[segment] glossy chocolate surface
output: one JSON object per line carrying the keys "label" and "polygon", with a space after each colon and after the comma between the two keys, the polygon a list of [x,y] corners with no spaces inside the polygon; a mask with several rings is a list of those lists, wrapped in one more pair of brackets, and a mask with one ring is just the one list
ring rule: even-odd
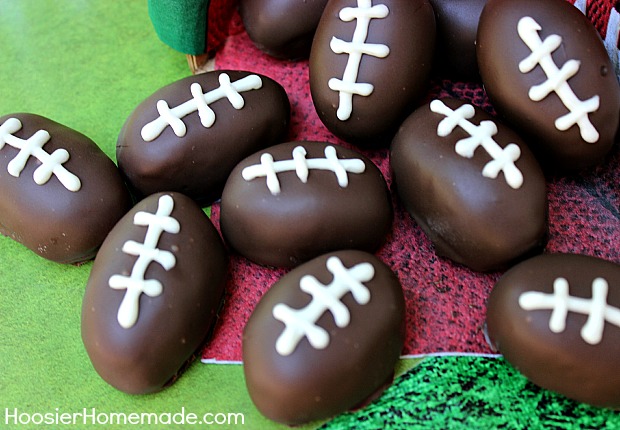
{"label": "glossy chocolate surface", "polygon": [[[373,252],[383,243],[392,223],[393,211],[387,186],[379,169],[367,158],[355,151],[325,143],[313,142],[288,142],[260,151],[242,161],[233,171],[222,194],[221,211],[221,227],[224,238],[231,247],[241,254],[258,263],[273,266],[293,266],[327,252],[340,249],[358,249]],[[293,163],[287,169],[273,176],[280,191],[274,192],[262,172],[260,176],[244,179],[244,169],[250,168],[261,172],[261,158],[271,156],[276,164],[285,161],[292,163],[294,152],[305,151],[307,163],[325,163],[324,168],[310,167],[305,182],[298,176]],[[353,163],[361,172],[344,171],[338,174],[347,182],[345,187],[341,185],[338,177],[325,160],[331,150],[342,163]]]}
{"label": "glossy chocolate surface", "polygon": [[[477,45],[477,52],[481,75],[488,94],[495,108],[520,133],[527,137],[532,150],[538,155],[547,170],[564,172],[590,167],[600,162],[611,149],[618,128],[620,108],[620,87],[606,50],[597,31],[584,15],[565,0],[527,0],[516,2],[508,0],[489,0],[480,18]],[[567,121],[569,112],[578,113],[583,125],[574,124],[575,117],[566,124],[556,126],[556,120]],[[558,78],[558,92],[549,87],[548,76]],[[545,54],[539,47],[545,40],[551,49]],[[534,51],[546,58],[542,63],[535,60]],[[592,111],[590,103],[598,104],[598,108]]]}
{"label": "glossy chocolate surface", "polygon": [[315,32],[326,4],[328,0],[240,0],[239,5],[239,11],[248,35],[259,49],[274,57],[285,59],[300,59],[308,57]]}
{"label": "glossy chocolate surface", "polygon": [[[223,294],[227,267],[227,257],[219,235],[204,212],[189,197],[176,193],[153,194],[141,202],[117,224],[104,243],[96,258],[87,284],[82,307],[82,340],[95,369],[104,380],[121,391],[133,394],[149,393],[159,390],[178,376],[179,371],[206,339],[215,320]],[[157,290],[157,282],[162,288]]]}
{"label": "glossy chocolate surface", "polygon": [[497,350],[503,354],[506,359],[535,384],[582,402],[602,407],[620,408],[620,375],[617,370],[620,352],[620,265],[593,257],[570,254],[546,254],[528,260],[516,266],[503,275],[492,291],[488,302],[487,321],[488,337]]}
{"label": "glossy chocolate surface", "polygon": [[[281,86],[269,78],[248,72],[230,71],[214,71],[185,78],[163,87],[137,106],[127,120],[118,138],[117,155],[119,166],[136,195],[142,196],[161,191],[177,191],[185,194],[206,206],[220,197],[223,186],[230,172],[240,160],[260,149],[280,142],[287,132],[290,114],[290,107],[287,95]],[[172,110],[185,105],[190,112],[179,120],[173,121],[176,127],[187,129],[178,133],[164,120],[159,119],[158,102],[163,99]],[[215,94],[216,100],[208,104],[204,115],[198,113],[191,88],[195,84],[199,84],[198,91]],[[244,85],[245,89],[237,89],[230,99],[222,93],[220,80],[229,80],[231,85]],[[154,126],[147,142],[142,135],[143,128],[153,121],[159,121],[159,129]],[[210,114],[212,123],[207,128],[202,122],[201,115],[207,120]],[[235,108],[230,100],[238,104]],[[161,133],[155,134],[162,128]]]}
{"label": "glossy chocolate surface", "polygon": [[[391,147],[391,160],[397,192],[405,207],[433,242],[437,253],[478,271],[489,271],[503,268],[530,252],[535,252],[542,245],[547,229],[547,204],[545,179],[536,160],[518,135],[481,110],[454,98],[434,101],[419,108],[404,122]],[[467,152],[466,146],[481,143],[469,133],[483,131],[488,127],[499,131],[481,146],[470,147],[472,158],[459,154]],[[460,112],[468,106],[473,117],[458,124],[444,136],[439,135],[439,130],[448,126],[456,115],[448,112]],[[503,162],[502,157],[517,159],[496,172],[496,177],[482,173]]]}
{"label": "glossy chocolate surface", "polygon": [[[17,113],[0,117],[0,218],[0,233],[12,238],[46,259],[61,263],[75,263],[93,258],[100,245],[118,220],[131,208],[132,202],[118,169],[102,150],[90,139],[77,131],[39,115],[24,113]],[[54,160],[61,161],[53,168]]]}
{"label": "glossy chocolate surface", "polygon": [[[325,419],[355,407],[384,388],[390,382],[404,342],[404,300],[400,283],[389,267],[372,255],[358,251],[341,251],[319,257],[300,266],[283,277],[263,296],[246,325],[243,336],[243,355],[246,384],[251,397],[260,412],[270,419],[289,424],[299,424],[319,419]],[[281,315],[283,309],[291,311],[328,338],[319,348],[302,334],[292,343],[284,341],[292,329],[295,318],[287,324]],[[314,288],[328,288],[334,299],[333,307],[328,310],[328,304],[301,289],[310,290]],[[298,311],[302,310],[309,319],[303,318]],[[342,282],[348,276],[355,280]]]}
{"label": "glossy chocolate surface", "polygon": [[437,45],[435,53],[435,61],[437,69],[441,76],[460,81],[480,81],[476,53],[476,41],[478,24],[481,12],[488,0],[430,0],[435,14],[437,26]]}
{"label": "glossy chocolate surface", "polygon": [[[365,146],[387,146],[396,129],[427,88],[435,44],[435,20],[432,8],[428,0],[395,0],[373,1],[370,15],[378,18],[347,20],[359,12],[356,7],[358,2],[354,0],[330,0],[327,5],[318,27],[313,44],[309,63],[311,96],[320,119],[333,134],[349,142]],[[336,82],[343,81],[342,87],[354,86],[350,115],[345,116],[346,91],[340,96],[339,85],[330,89],[330,82]],[[372,45],[372,54],[364,53],[360,56],[347,44],[354,40]],[[367,95],[359,95],[358,91],[372,91]],[[335,39],[340,46],[333,47]]]}

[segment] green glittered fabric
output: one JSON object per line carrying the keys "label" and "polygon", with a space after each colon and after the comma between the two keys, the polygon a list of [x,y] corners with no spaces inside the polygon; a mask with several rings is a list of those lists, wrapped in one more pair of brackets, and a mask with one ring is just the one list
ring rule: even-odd
{"label": "green glittered fabric", "polygon": [[501,358],[462,356],[427,357],[421,364],[398,378],[383,396],[366,408],[357,412],[344,414],[324,425],[323,429],[497,429],[620,429],[620,413],[610,410],[591,407],[535,386]]}
{"label": "green glittered fabric", "polygon": [[208,9],[210,0],[148,0],[148,13],[157,34],[162,41],[174,49],[186,54],[199,55],[205,52],[206,48],[207,21]]}

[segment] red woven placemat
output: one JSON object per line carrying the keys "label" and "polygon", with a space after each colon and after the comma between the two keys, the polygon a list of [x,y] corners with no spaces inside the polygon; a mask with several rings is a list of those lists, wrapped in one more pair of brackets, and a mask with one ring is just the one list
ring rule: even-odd
{"label": "red woven placemat", "polygon": [[[407,307],[407,336],[403,356],[449,353],[492,354],[483,335],[487,296],[501,273],[477,273],[436,255],[432,244],[400,204],[393,189],[387,149],[360,151],[370,158],[382,171],[391,190],[395,212],[393,230],[377,255],[396,272],[404,289]],[[620,151],[617,144],[608,158],[597,167],[573,176],[548,178],[549,236],[545,252],[567,252],[591,255],[620,263]],[[274,59],[264,54],[254,46],[245,32],[239,16],[235,12],[230,23],[227,40],[216,56],[216,68],[254,71],[272,78],[286,88],[292,107],[292,122],[288,140],[319,140],[352,147],[331,134],[320,122],[310,98],[307,61],[289,62]],[[261,267],[233,253],[225,303],[211,342],[203,352],[203,360],[220,362],[241,361],[241,339],[243,328],[259,299],[286,271],[282,269]],[[493,113],[493,109],[480,84],[454,82],[436,79],[430,85],[427,99],[450,96],[466,100]],[[212,220],[219,229],[219,203],[212,206]],[[613,2],[601,2],[608,12]]]}

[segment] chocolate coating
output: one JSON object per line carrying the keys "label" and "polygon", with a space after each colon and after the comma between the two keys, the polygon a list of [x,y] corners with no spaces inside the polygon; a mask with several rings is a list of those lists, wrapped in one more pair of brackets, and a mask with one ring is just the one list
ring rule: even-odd
{"label": "chocolate coating", "polygon": [[[481,15],[478,32],[477,53],[480,71],[486,90],[496,110],[522,134],[527,137],[531,148],[540,159],[545,169],[564,172],[590,167],[601,161],[613,145],[619,121],[620,105],[620,89],[614,70],[598,32],[585,16],[568,2],[561,0],[526,0],[517,2],[506,0],[489,0]],[[572,92],[572,96],[553,91],[540,101],[531,100],[529,94],[532,87],[545,83],[548,75],[538,62],[530,71],[521,72],[519,68],[522,61],[533,53],[518,32],[519,22],[528,34],[532,34],[533,45],[539,43],[554,35],[561,37],[561,43],[551,54],[551,63],[546,66],[549,70],[578,65],[578,71],[567,80],[569,90],[563,89],[563,93]],[[587,118],[597,131],[599,137],[594,143],[584,140],[579,126],[573,125],[564,132],[556,128],[555,120],[569,113],[569,109],[561,99],[569,100],[573,97],[585,101],[599,96],[599,108],[587,114]],[[533,19],[541,29],[527,28],[525,17]]]}
{"label": "chocolate coating", "polygon": [[308,57],[315,32],[326,4],[328,0],[240,0],[239,5],[239,11],[247,33],[257,47],[271,56],[283,59],[300,59]]}
{"label": "chocolate coating", "polygon": [[[175,191],[184,193],[205,207],[219,198],[226,179],[236,164],[245,157],[260,149],[280,142],[288,130],[290,107],[287,95],[282,87],[271,79],[261,75],[237,71],[215,71],[184,78],[160,89],[137,106],[128,118],[119,135],[117,146],[117,157],[119,166],[137,196],[144,196],[161,191]],[[180,138],[165,121],[163,131],[151,141],[145,141],[141,134],[143,127],[160,116],[157,106],[159,100],[165,100],[171,109],[194,99],[190,90],[192,84],[198,83],[204,94],[219,88],[222,75],[227,75],[233,84],[251,75],[260,77],[261,88],[238,92],[243,100],[243,107],[237,110],[225,96],[208,105],[214,114],[214,123],[208,128],[201,123],[201,116],[195,110],[181,119],[187,133]]]}
{"label": "chocolate coating", "polygon": [[[602,407],[620,408],[620,377],[617,366],[620,356],[620,327],[612,322],[603,320],[603,315],[593,307],[587,311],[576,311],[574,298],[579,298],[582,303],[591,303],[595,278],[603,278],[608,285],[606,304],[618,312],[620,307],[620,265],[590,256],[567,254],[548,254],[532,258],[516,266],[504,274],[493,289],[488,302],[487,325],[488,337],[497,350],[503,354],[506,359],[535,384],[579,401]],[[523,293],[552,295],[557,278],[565,278],[568,286],[567,312],[565,316],[559,310],[555,312],[557,321],[566,325],[555,333],[551,329],[552,306],[526,310],[521,303]],[[583,334],[601,334],[595,327],[584,327],[589,318],[588,311],[595,315],[591,320],[602,322],[602,337],[598,342],[584,340]],[[556,300],[556,306],[561,307],[562,301]]]}
{"label": "chocolate coating", "polygon": [[468,122],[473,126],[482,129],[481,121],[493,121],[498,131],[493,137],[495,143],[493,151],[506,156],[508,144],[516,145],[521,154],[513,165],[520,173],[523,182],[517,186],[508,182],[506,171],[499,171],[496,178],[483,175],[483,171],[493,159],[485,147],[476,147],[470,159],[456,152],[457,142],[472,137],[462,126],[457,126],[446,137],[439,136],[440,123],[448,118],[445,114],[430,110],[434,103],[445,104],[449,110],[463,109],[465,102],[453,99],[444,99],[420,107],[403,124],[392,144],[390,158],[399,197],[408,211],[433,242],[437,253],[478,271],[488,271],[504,268],[525,254],[539,250],[546,235],[547,207],[545,178],[535,158],[517,134],[481,110],[470,106],[474,115]]}
{"label": "chocolate coating", "polygon": [[435,63],[438,71],[441,75],[455,80],[470,81],[480,81],[476,52],[476,41],[479,18],[487,0],[430,0],[435,14],[437,26],[437,46],[435,52]]}
{"label": "chocolate coating", "polygon": [[[227,257],[219,234],[201,209],[190,198],[178,193],[161,193],[150,196],[137,204],[114,228],[103,244],[96,258],[87,284],[82,307],[82,338],[87,352],[95,369],[104,380],[121,391],[133,394],[150,393],[161,389],[177,377],[179,372],[205,340],[215,320],[223,294],[227,269]],[[131,304],[126,282],[119,289],[109,286],[123,282],[112,280],[119,275],[160,283],[162,287],[159,296],[145,291],[138,292],[137,314],[129,312],[119,319],[119,309],[126,299]],[[168,226],[169,219],[160,223],[167,228],[157,237],[157,228],[145,224],[144,220],[156,213],[166,215],[166,199],[171,199],[174,205],[168,215],[178,222],[178,233]],[[159,253],[148,260],[147,255],[138,257],[129,244],[133,241],[146,245],[154,237]],[[169,255],[173,255],[174,263],[164,268]],[[146,258],[146,267],[142,273],[139,268],[142,260]],[[131,315],[138,318],[132,322]]]}
{"label": "chocolate coating", "polygon": [[[391,379],[404,342],[404,300],[401,286],[393,272],[373,255],[358,251],[340,251],[332,254],[321,256],[295,269],[280,279],[261,299],[246,325],[243,336],[243,355],[246,383],[250,396],[260,412],[270,419],[293,425],[330,417],[358,406],[370,397],[378,396],[377,390],[382,390]],[[302,277],[307,286],[309,277],[313,277],[324,286],[331,284],[335,277],[327,266],[334,256],[346,270],[359,265],[369,265],[375,270],[371,280],[361,282],[369,293],[368,303],[360,304],[350,292],[345,292],[338,301],[345,306],[344,313],[349,315],[348,324],[336,325],[334,314],[344,311],[321,311],[319,300],[299,288]],[[328,342],[324,348],[315,348],[306,337],[301,337],[291,353],[284,355],[277,349],[278,340],[285,331],[286,323],[274,317],[274,308],[284,306],[294,310],[316,309],[317,318],[306,322],[327,332]]]}
{"label": "chocolate coating", "polygon": [[389,48],[389,53],[384,57],[362,54],[357,75],[353,80],[346,78],[346,82],[372,85],[372,92],[366,96],[356,94],[352,95],[352,110],[348,119],[339,119],[338,109],[342,107],[339,92],[330,88],[330,79],[343,80],[346,68],[353,72],[357,63],[353,56],[344,53],[336,53],[332,48],[334,37],[346,43],[352,41],[358,24],[364,29],[363,20],[342,21],[339,15],[342,10],[357,6],[356,0],[330,0],[326,7],[318,27],[312,47],[309,66],[311,95],[317,112],[321,120],[332,133],[349,142],[364,146],[387,146],[402,121],[427,88],[435,43],[435,20],[432,8],[428,0],[386,0],[373,2],[373,7],[380,8],[388,7],[389,13],[384,18],[372,18],[368,27],[368,35],[362,42],[381,46],[379,50]]}
{"label": "chocolate coating", "polygon": [[[117,221],[131,208],[132,202],[118,169],[102,150],[88,137],[70,128],[42,116],[26,113],[17,113],[0,117],[0,212],[0,233],[10,237],[46,259],[61,263],[76,263],[93,258],[97,250]],[[63,152],[67,151],[68,159],[59,165],[47,180],[39,184],[35,182],[35,178],[50,160]],[[23,168],[16,176],[10,173],[23,155],[27,156]],[[42,159],[50,158],[43,163],[35,153],[35,141],[39,141]],[[18,146],[34,144],[31,151],[21,152]],[[61,182],[61,178],[67,178],[66,186]],[[50,135],[48,140],[44,137],[45,131]]]}
{"label": "chocolate coating", "polygon": [[[288,142],[261,151],[245,159],[235,168],[226,184],[221,200],[221,229],[226,242],[239,253],[260,264],[286,267],[293,266],[327,252],[340,249],[358,249],[373,252],[383,243],[392,223],[393,212],[388,189],[381,172],[369,159],[354,151],[325,143],[313,142]],[[307,153],[306,159],[324,159],[327,148],[332,148],[340,159],[359,160],[353,162],[362,164],[363,173],[346,173],[348,183],[345,188],[339,184],[336,174],[332,171],[311,168],[305,183],[298,177],[294,167],[290,170],[277,174],[280,192],[272,193],[264,176],[246,180],[243,176],[245,167],[261,164],[262,154],[271,154],[275,162],[293,159],[293,152],[296,147],[303,147]]]}

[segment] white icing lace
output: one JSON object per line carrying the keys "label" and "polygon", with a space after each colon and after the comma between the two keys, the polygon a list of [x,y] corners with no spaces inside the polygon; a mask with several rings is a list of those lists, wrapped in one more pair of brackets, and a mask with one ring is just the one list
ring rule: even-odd
{"label": "white icing lace", "polygon": [[573,59],[569,60],[559,69],[550,55],[562,45],[562,39],[559,35],[553,34],[549,36],[543,41],[538,33],[542,28],[532,17],[524,17],[519,20],[517,30],[520,37],[532,52],[518,64],[521,73],[529,73],[539,65],[547,76],[547,81],[531,87],[528,94],[530,99],[537,102],[547,97],[550,93],[555,92],[569,112],[555,120],[555,127],[561,131],[566,131],[574,125],[579,127],[582,139],[589,143],[596,143],[599,138],[599,134],[587,115],[599,109],[600,97],[596,95],[584,101],[580,100],[575,94],[567,81],[579,72],[580,61]]}
{"label": "white icing lace", "polygon": [[236,110],[244,108],[245,101],[240,93],[262,88],[262,79],[257,75],[250,75],[231,83],[230,77],[225,73],[221,73],[218,78],[220,86],[204,94],[200,83],[193,83],[190,87],[190,91],[193,98],[178,106],[171,109],[165,100],[159,100],[156,106],[160,116],[142,127],[141,134],[144,141],[151,141],[157,138],[167,126],[171,127],[176,136],[181,137],[185,136],[187,130],[182,118],[197,111],[201,120],[201,124],[206,128],[210,128],[214,123],[216,118],[214,112],[209,105],[218,100],[226,98]]}
{"label": "white icing lace", "polygon": [[307,152],[303,146],[296,146],[292,153],[293,158],[289,160],[274,161],[273,156],[268,153],[263,153],[260,159],[261,163],[244,168],[242,172],[242,177],[247,181],[255,179],[259,177],[266,177],[267,186],[272,195],[278,195],[281,191],[280,184],[277,174],[282,172],[295,171],[298,177],[303,183],[307,182],[310,169],[332,171],[336,175],[339,186],[345,189],[348,185],[348,173],[363,173],[365,170],[365,164],[363,160],[359,159],[339,159],[337,155],[336,150],[333,146],[327,146],[324,151],[325,158],[306,159]]}
{"label": "white icing lace", "polygon": [[158,249],[157,246],[161,236],[164,232],[175,234],[180,231],[180,224],[176,219],[170,216],[174,207],[174,201],[170,195],[162,195],[158,202],[158,208],[155,214],[142,211],[136,213],[134,217],[134,225],[148,227],[143,244],[130,240],[125,242],[122,249],[124,253],[138,257],[134,264],[130,276],[126,276],[118,274],[111,276],[109,280],[109,286],[114,289],[127,289],[118,311],[117,318],[120,325],[124,328],[130,328],[136,323],[139,312],[139,300],[142,293],[150,297],[157,297],[163,292],[163,285],[158,280],[152,279],[146,280],[145,276],[148,266],[153,262],[159,263],[167,272],[176,265],[176,258],[172,252]]}
{"label": "white icing lace", "polygon": [[370,291],[363,283],[371,280],[374,276],[374,267],[369,263],[361,263],[349,269],[345,268],[338,257],[330,257],[326,263],[326,267],[335,276],[329,285],[323,285],[314,276],[306,275],[300,281],[300,289],[312,296],[311,302],[302,309],[294,309],[283,303],[276,304],[272,311],[273,317],[284,323],[286,327],[276,341],[276,351],[283,356],[288,356],[294,351],[301,340],[306,337],[314,349],[325,349],[329,343],[329,332],[315,324],[323,314],[329,311],[332,315],[337,326],[341,328],[347,327],[350,322],[350,310],[340,301],[345,294],[350,292],[357,303],[361,305],[367,304],[370,300]]}
{"label": "white icing lace", "polygon": [[19,177],[31,156],[36,158],[41,164],[35,170],[33,174],[33,178],[36,184],[42,185],[48,182],[52,175],[56,176],[62,185],[67,189],[74,192],[79,191],[81,187],[81,182],[79,178],[64,167],[63,164],[69,160],[70,156],[69,152],[61,147],[50,154],[43,149],[44,145],[50,140],[51,136],[47,131],[43,130],[38,131],[26,140],[20,139],[12,134],[22,129],[22,124],[20,120],[16,118],[8,118],[0,127],[0,151],[7,144],[19,150],[19,153],[9,162],[7,167],[8,173],[15,177]]}
{"label": "white icing lace", "polygon": [[518,145],[510,143],[504,149],[492,138],[498,131],[496,124],[492,121],[482,121],[478,126],[469,121],[476,114],[473,105],[465,104],[454,110],[440,100],[433,100],[430,105],[431,111],[447,116],[441,120],[437,128],[437,134],[441,137],[447,137],[458,125],[471,136],[458,141],[455,146],[455,152],[464,158],[472,158],[476,149],[480,146],[491,156],[492,160],[487,163],[482,171],[482,175],[489,178],[496,178],[501,170],[504,174],[505,180],[511,188],[516,189],[521,188],[523,181],[522,172],[516,167],[515,163],[521,155],[521,151]]}
{"label": "white icing lace", "polygon": [[342,79],[334,78],[329,80],[328,85],[331,90],[339,92],[339,106],[337,110],[337,117],[342,121],[349,119],[352,113],[352,105],[353,95],[369,96],[374,91],[374,86],[369,83],[361,83],[357,82],[362,55],[368,55],[380,58],[386,57],[390,51],[388,45],[366,43],[371,20],[385,18],[390,14],[386,5],[382,4],[372,6],[372,0],[357,0],[358,7],[344,7],[339,14],[340,19],[345,22],[356,20],[356,26],[351,43],[335,37],[330,41],[330,47],[334,53],[339,54],[345,53],[349,55]]}
{"label": "white icing lace", "polygon": [[608,284],[606,280],[599,277],[592,282],[592,299],[569,296],[569,282],[564,278],[557,278],[553,285],[554,290],[553,294],[549,294],[533,291],[522,293],[519,298],[519,306],[525,310],[552,310],[548,328],[555,333],[560,333],[565,330],[568,311],[588,315],[587,321],[581,331],[581,338],[589,344],[598,344],[602,339],[605,322],[608,322],[620,328],[620,309],[607,305]]}

